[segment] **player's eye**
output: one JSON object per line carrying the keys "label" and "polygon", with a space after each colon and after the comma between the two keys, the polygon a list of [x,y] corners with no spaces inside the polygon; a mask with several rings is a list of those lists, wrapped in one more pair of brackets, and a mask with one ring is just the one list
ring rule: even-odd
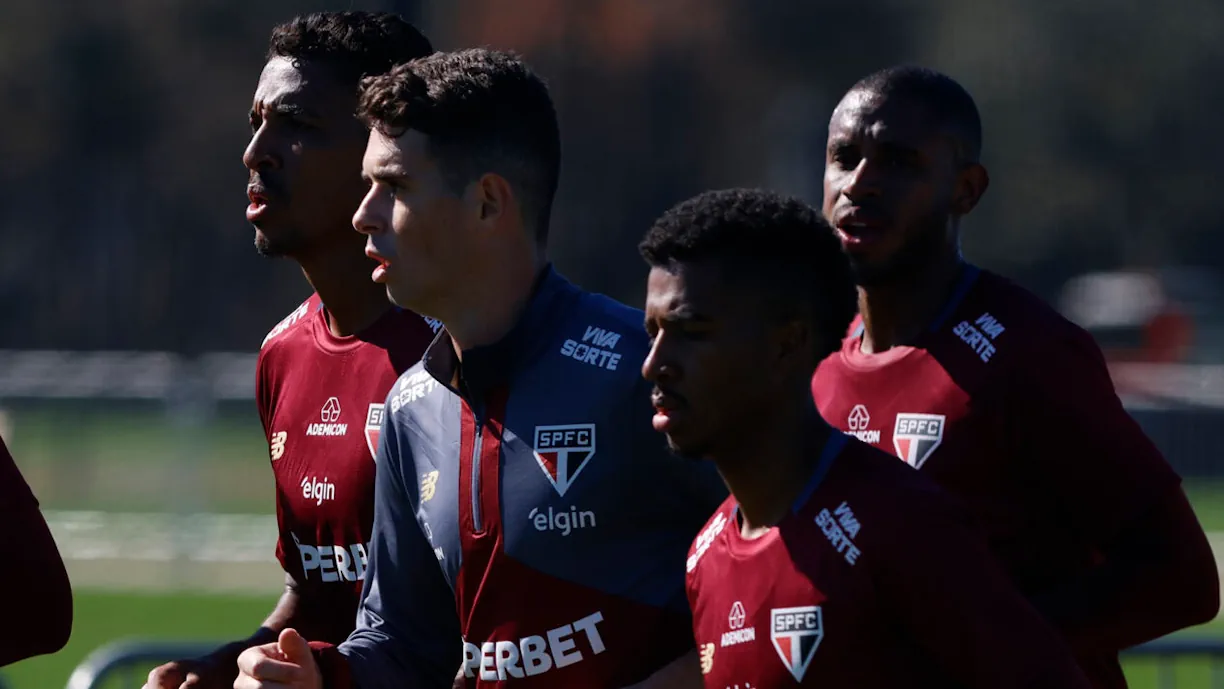
{"label": "player's eye", "polygon": [[861,154],[857,148],[852,146],[839,146],[831,150],[830,159],[844,169],[852,169],[856,167],[861,159]]}

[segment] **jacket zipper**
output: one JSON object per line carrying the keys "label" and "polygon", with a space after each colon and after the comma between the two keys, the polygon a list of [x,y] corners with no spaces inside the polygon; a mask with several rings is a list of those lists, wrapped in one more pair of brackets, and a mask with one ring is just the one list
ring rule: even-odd
{"label": "jacket zipper", "polygon": [[472,514],[474,531],[479,533],[483,531],[480,497],[480,466],[483,422],[474,414],[476,425],[471,462],[472,469],[471,488]]}

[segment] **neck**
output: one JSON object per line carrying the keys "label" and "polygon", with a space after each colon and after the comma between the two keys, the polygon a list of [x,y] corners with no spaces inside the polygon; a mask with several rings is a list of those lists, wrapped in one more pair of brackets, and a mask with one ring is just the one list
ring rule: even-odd
{"label": "neck", "polygon": [[863,319],[864,333],[861,346],[863,352],[868,354],[882,352],[897,346],[913,342],[938,314],[948,300],[965,264],[958,251],[926,264],[921,271],[894,282],[858,287],[859,311]]}
{"label": "neck", "polygon": [[462,351],[495,343],[507,335],[513,328],[527,306],[537,279],[547,264],[543,251],[533,246],[521,246],[487,253],[489,260],[480,262],[482,266],[473,272],[480,279],[468,279],[449,296],[445,304],[439,305],[437,317],[444,324],[451,339],[457,356],[462,360]]}
{"label": "neck", "polygon": [[805,387],[805,395],[788,408],[798,410],[790,414],[765,416],[751,427],[757,430],[750,438],[742,435],[737,437],[737,446],[713,458],[724,481],[738,503],[743,520],[742,530],[745,536],[754,537],[780,522],[789,512],[794,502],[805,487],[820,458],[820,451],[834,431],[818,414],[811,399],[809,388]]}
{"label": "neck", "polygon": [[306,278],[320,298],[324,306],[329,329],[336,337],[346,337],[361,332],[375,323],[391,306],[383,286],[373,282],[370,275],[375,265],[358,247],[345,246],[340,248],[332,247],[313,255],[296,259]]}

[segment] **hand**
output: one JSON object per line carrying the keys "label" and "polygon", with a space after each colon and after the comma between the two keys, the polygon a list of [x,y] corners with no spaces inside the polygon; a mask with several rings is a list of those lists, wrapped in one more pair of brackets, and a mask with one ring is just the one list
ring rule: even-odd
{"label": "hand", "polygon": [[143,689],[230,689],[237,672],[235,661],[236,655],[220,648],[217,652],[200,658],[171,661],[155,668],[149,674]]}
{"label": "hand", "polygon": [[249,648],[238,657],[238,676],[233,689],[322,689],[322,676],[307,641],[294,630],[286,628],[281,632],[277,642]]}

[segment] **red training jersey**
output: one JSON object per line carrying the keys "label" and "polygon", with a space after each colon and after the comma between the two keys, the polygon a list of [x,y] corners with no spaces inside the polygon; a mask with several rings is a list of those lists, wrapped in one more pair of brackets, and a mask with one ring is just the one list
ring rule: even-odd
{"label": "red training jersey", "polygon": [[375,457],[385,398],[399,374],[416,363],[432,339],[434,324],[414,313],[394,306],[366,331],[350,337],[337,337],[330,332],[322,303],[316,293],[268,333],[258,356],[256,387],[258,410],[267,436],[276,485],[276,505],[279,533],[275,554],[284,569],[296,582],[306,619],[297,629],[307,638],[340,643],[353,630],[367,562],[373,515]]}
{"label": "red training jersey", "polygon": [[786,687],[848,687],[870,689],[963,687],[967,689],[1087,689],[1087,682],[1061,637],[1011,586],[961,506],[923,475],[908,469],[889,456],[836,432],[830,440],[809,483],[789,515],[762,536],[749,540],[742,536],[734,495],[726,501],[696,540],[688,562],[687,585],[701,665],[707,689],[772,689]]}
{"label": "red training jersey", "polygon": [[[861,319],[855,320],[841,349],[821,363],[811,384],[816,404],[824,419],[868,444],[893,453],[965,501],[988,535],[990,547],[1021,592],[1029,597],[1041,596],[1080,576],[1100,562],[1102,548],[1149,509],[1178,490],[1181,481],[1119,401],[1099,348],[1087,332],[1071,323],[1031,293],[995,274],[968,265],[948,305],[914,344],[870,355],[861,352]],[[1126,687],[1116,651],[1072,639],[1079,661],[1096,687]]]}

